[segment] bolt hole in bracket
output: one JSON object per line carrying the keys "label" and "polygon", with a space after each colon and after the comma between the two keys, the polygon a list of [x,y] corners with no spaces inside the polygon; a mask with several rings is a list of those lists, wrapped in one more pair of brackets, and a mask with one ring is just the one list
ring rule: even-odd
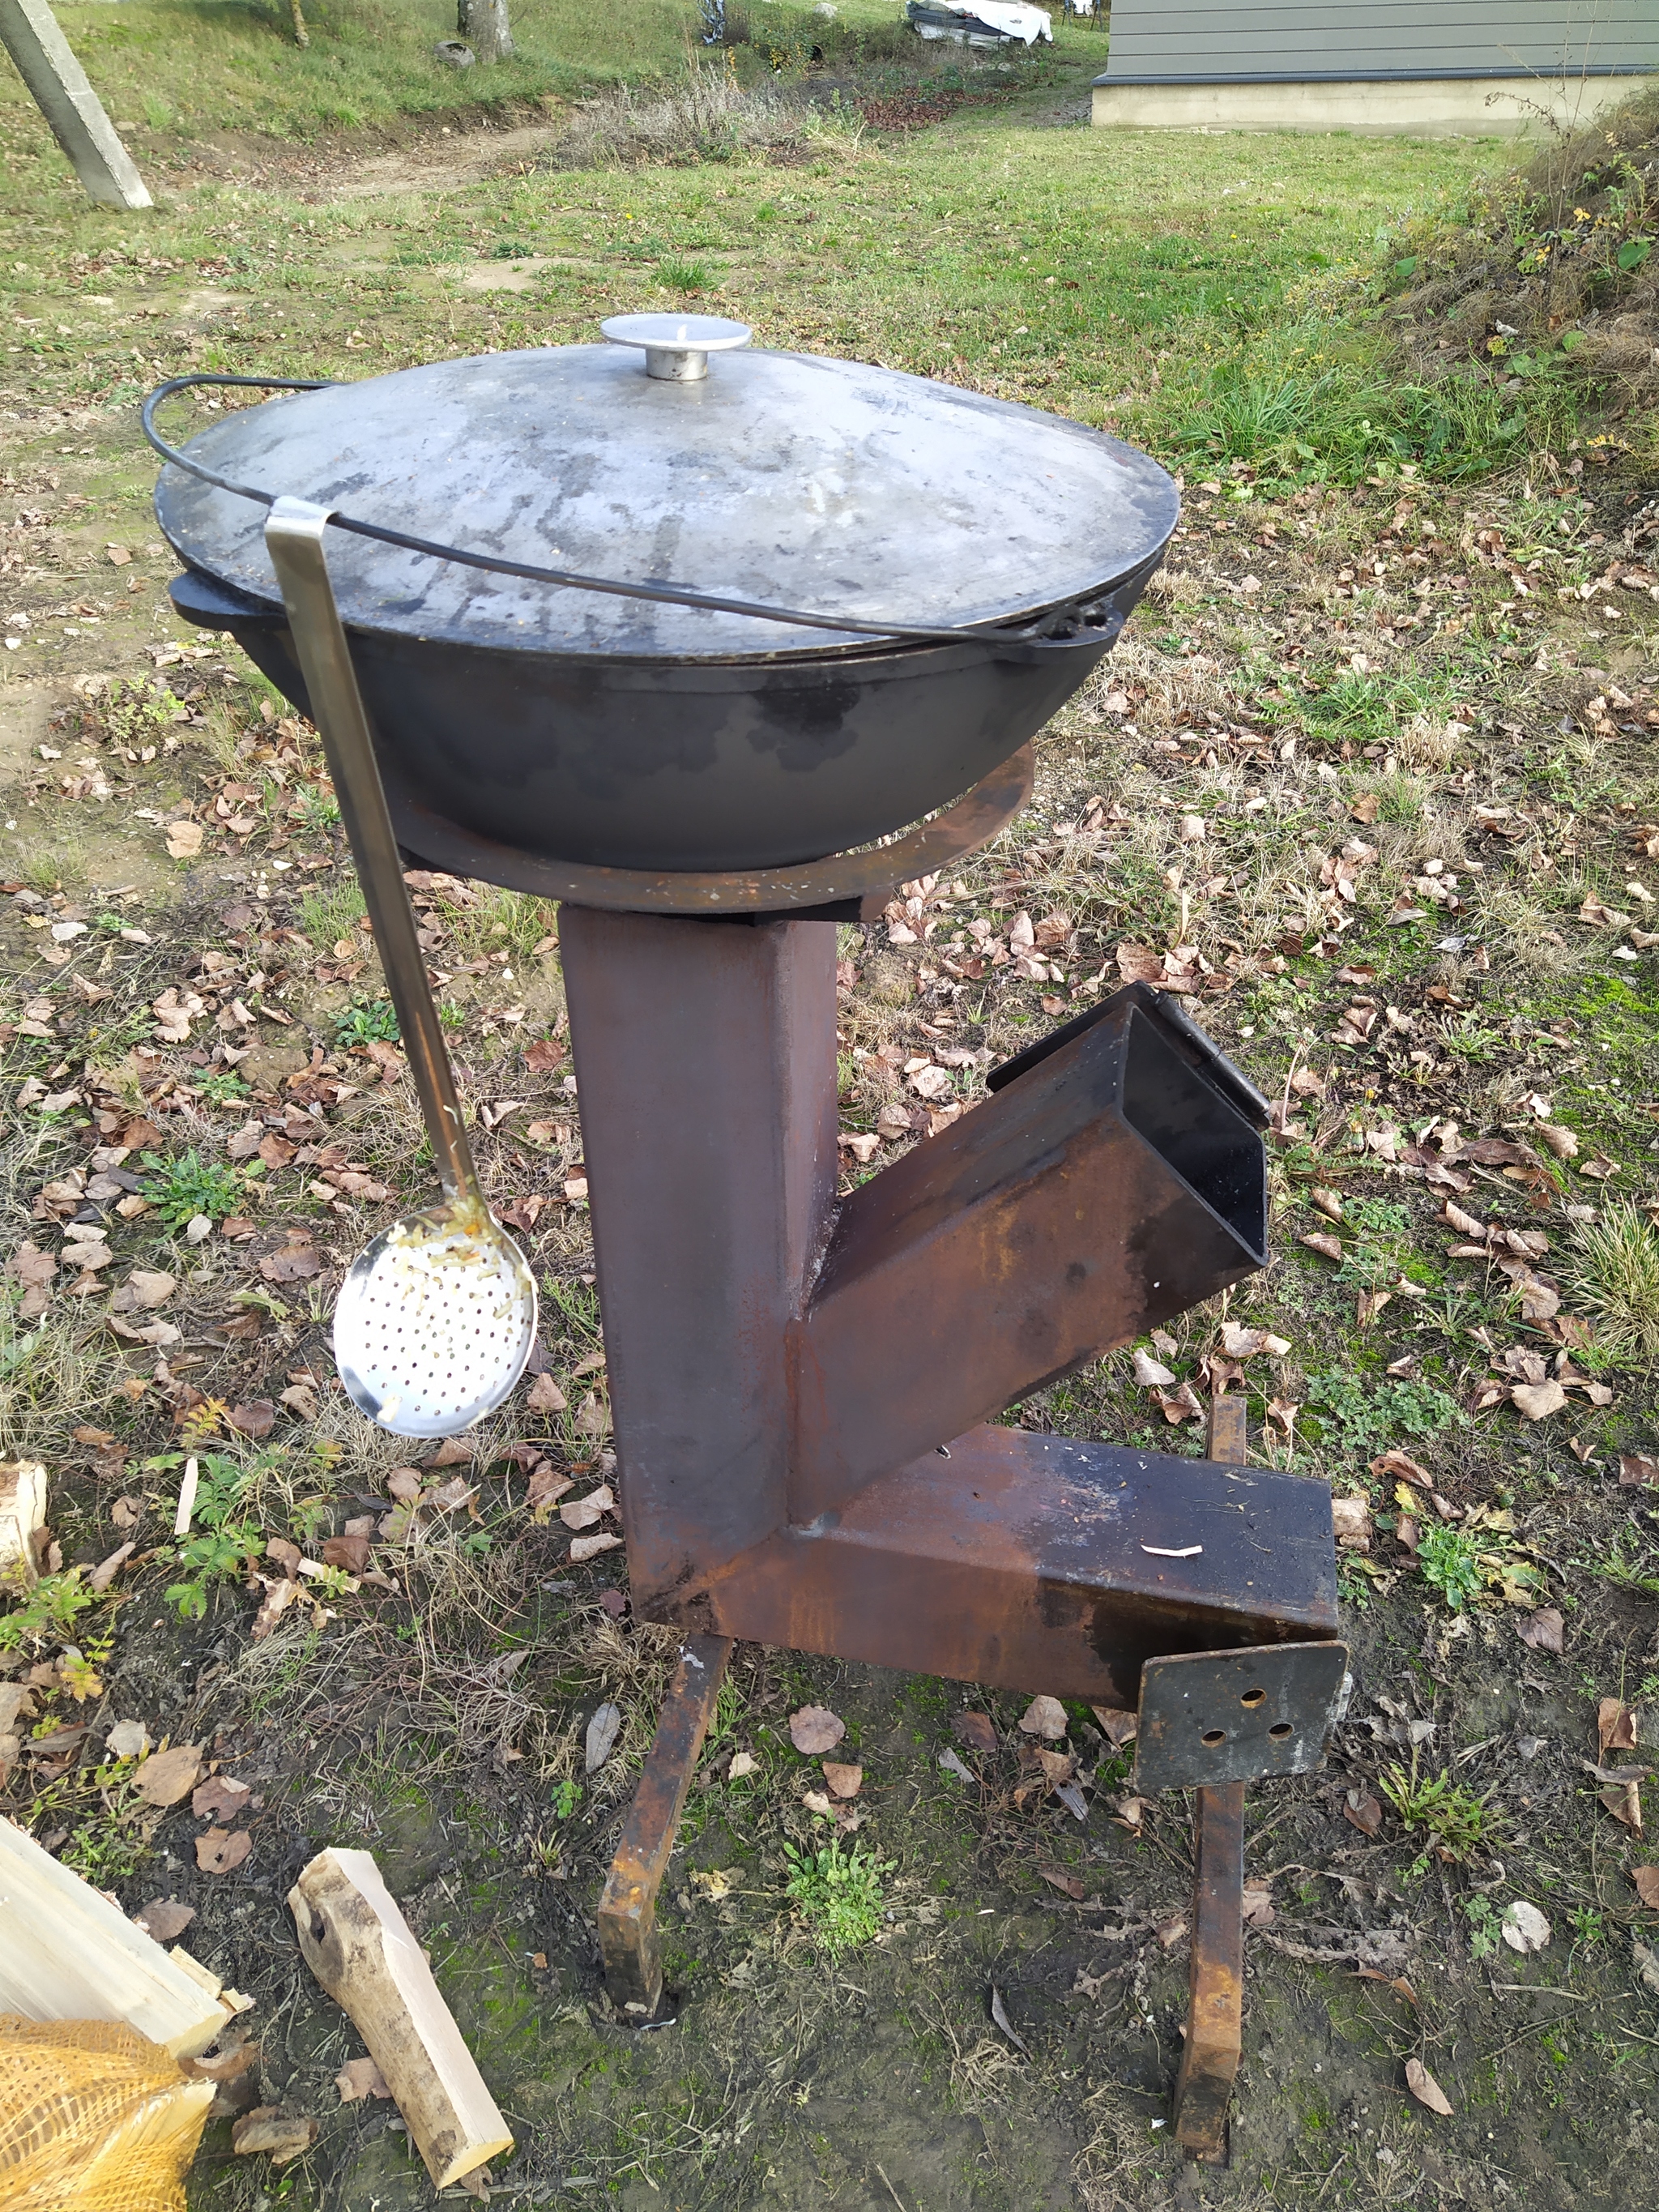
{"label": "bolt hole in bracket", "polygon": [[1203,1786],[1307,1772],[1319,1765],[1344,1704],[1349,1653],[1344,1643],[1323,1640],[1152,1657],[1143,1668],[1135,1780],[1140,1791]]}

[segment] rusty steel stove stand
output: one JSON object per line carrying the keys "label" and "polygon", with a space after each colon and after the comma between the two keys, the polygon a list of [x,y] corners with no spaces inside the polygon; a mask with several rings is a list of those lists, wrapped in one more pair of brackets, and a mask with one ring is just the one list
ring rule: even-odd
{"label": "rusty steel stove stand", "polygon": [[599,1914],[608,1980],[617,2002],[640,2019],[660,1999],[654,1900],[732,1639],[752,1640],[999,1686],[1139,1708],[1139,1787],[1200,1786],[1194,2020],[1179,2095],[1182,2139],[1196,2150],[1218,2140],[1237,2057],[1242,1784],[1317,1763],[1343,1679],[1328,1486],[1321,1480],[1245,1466],[1242,1435],[1220,1435],[1217,1464],[989,1425],[1012,1401],[1253,1272],[1265,1258],[1265,1172],[1255,1096],[1172,1002],[1133,985],[992,1073],[990,1098],[836,1203],[836,939],[827,920],[767,917],[721,922],[565,904],[560,921],[635,1613],[689,1638]]}

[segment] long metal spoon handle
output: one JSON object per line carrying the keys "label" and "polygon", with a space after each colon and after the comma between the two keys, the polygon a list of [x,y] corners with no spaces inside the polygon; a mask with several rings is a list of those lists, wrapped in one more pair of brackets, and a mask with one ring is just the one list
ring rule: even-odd
{"label": "long metal spoon handle", "polygon": [[332,511],[296,498],[277,498],[265,526],[264,540],[281,588],[315,725],[319,731],[367,905],[378,951],[447,1196],[477,1199],[479,1188],[448,1055],[403,875],[403,866],[364,709],[325,558],[322,533]]}

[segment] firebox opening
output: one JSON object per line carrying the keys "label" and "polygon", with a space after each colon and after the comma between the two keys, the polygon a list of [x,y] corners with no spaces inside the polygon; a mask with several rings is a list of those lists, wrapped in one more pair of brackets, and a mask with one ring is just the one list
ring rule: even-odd
{"label": "firebox opening", "polygon": [[1121,1110],[1129,1124],[1226,1224],[1259,1264],[1265,1261],[1267,1210],[1265,1157],[1260,1136],[1164,1039],[1155,1022],[1137,1011],[1131,1016],[1126,1049]]}

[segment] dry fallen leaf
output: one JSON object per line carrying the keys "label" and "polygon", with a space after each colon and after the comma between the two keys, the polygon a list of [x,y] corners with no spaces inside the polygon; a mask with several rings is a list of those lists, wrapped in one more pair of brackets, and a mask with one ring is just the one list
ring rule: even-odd
{"label": "dry fallen leaf", "polygon": [[1516,1622],[1517,1632],[1522,1641],[1532,1648],[1560,1656],[1564,1649],[1564,1617],[1558,1608],[1546,1607]]}
{"label": "dry fallen leaf", "polygon": [[198,1869],[219,1875],[234,1870],[246,1861],[252,1850],[252,1836],[246,1831],[229,1831],[216,1825],[196,1839],[196,1856]]}
{"label": "dry fallen leaf", "polygon": [[1161,1388],[1174,1384],[1176,1379],[1173,1371],[1149,1356],[1144,1350],[1137,1348],[1133,1354],[1133,1378],[1137,1385],[1145,1388]]}
{"label": "dry fallen leaf", "polygon": [[1040,1737],[1048,1741],[1058,1741],[1067,1734],[1068,1722],[1065,1709],[1060,1701],[1050,1696],[1040,1695],[1033,1699],[1018,1724],[1023,1732]]}
{"label": "dry fallen leaf", "polygon": [[1221,1324],[1221,1350],[1228,1358],[1237,1360],[1247,1359],[1264,1352],[1275,1358],[1283,1358],[1291,1349],[1290,1341],[1264,1329],[1246,1327],[1227,1321]]}
{"label": "dry fallen leaf", "polygon": [[196,857],[202,848],[205,830],[201,823],[185,820],[179,820],[167,824],[165,836],[166,848],[169,856],[176,860]]}
{"label": "dry fallen leaf", "polygon": [[369,1566],[370,1538],[365,1532],[348,1532],[326,1538],[320,1547],[323,1565],[339,1568],[349,1575],[362,1577]]}
{"label": "dry fallen leaf", "polygon": [[550,1375],[542,1374],[535,1378],[526,1400],[526,1409],[532,1413],[553,1413],[567,1410],[568,1400]]}
{"label": "dry fallen leaf", "polygon": [[1643,1833],[1642,1808],[1638,1784],[1634,1778],[1605,1788],[1597,1793],[1601,1802],[1613,1817],[1638,1834]]}
{"label": "dry fallen leaf", "polygon": [[1182,1382],[1176,1391],[1157,1390],[1155,1395],[1166,1420],[1173,1426],[1191,1420],[1203,1420],[1205,1413],[1189,1382]]}
{"label": "dry fallen leaf", "polygon": [[732,1754],[726,1778],[731,1781],[736,1781],[760,1771],[760,1761],[747,1750],[739,1750]]}
{"label": "dry fallen leaf", "polygon": [[1565,1160],[1575,1158],[1579,1151],[1579,1141],[1571,1129],[1541,1121],[1537,1126],[1536,1133],[1540,1136],[1557,1158]]}
{"label": "dry fallen leaf", "polygon": [[552,1505],[574,1486],[574,1480],[546,1461],[541,1461],[532,1469],[529,1477],[526,1493],[526,1504],[538,1521],[545,1521]]}
{"label": "dry fallen leaf", "polygon": [[1382,1808],[1375,1796],[1364,1788],[1352,1788],[1346,1792],[1343,1809],[1345,1817],[1366,1837],[1374,1838],[1379,1832],[1382,1817]]}
{"label": "dry fallen leaf", "polygon": [[994,1984],[991,1989],[990,2011],[994,2024],[1023,2052],[1029,2056],[1029,2046],[1010,2023],[1000,1992]]}
{"label": "dry fallen leaf", "polygon": [[1368,1500],[1362,1496],[1332,1498],[1331,1507],[1334,1530],[1337,1544],[1346,1550],[1370,1551],[1372,1534],[1371,1510]]}
{"label": "dry fallen leaf", "polygon": [[1304,1245],[1340,1263],[1345,1257],[1344,1249],[1337,1237],[1327,1232],[1315,1231],[1305,1233],[1299,1240]]}
{"label": "dry fallen leaf", "polygon": [[1621,1455],[1620,1461],[1620,1481],[1622,1486],[1659,1485],[1659,1459],[1647,1453],[1634,1452]]}
{"label": "dry fallen leaf", "polygon": [[1632,1938],[1632,1955],[1640,1981],[1650,1993],[1659,1995],[1659,1959],[1649,1947]]}
{"label": "dry fallen leaf", "polygon": [[1525,1956],[1547,1948],[1552,1939],[1552,1929],[1545,1915],[1527,1899],[1514,1899],[1506,1907],[1502,1917],[1501,1936],[1507,1947]]}
{"label": "dry fallen leaf", "polygon": [[179,1802],[192,1790],[202,1774],[202,1747],[198,1745],[180,1745],[153,1755],[137,1770],[133,1784],[138,1795],[151,1805],[164,1808]]}
{"label": "dry fallen leaf", "polygon": [[825,1759],[821,1769],[830,1792],[836,1798],[850,1799],[858,1795],[861,1786],[864,1771],[861,1765],[843,1764]]}
{"label": "dry fallen leaf", "polygon": [[262,1641],[273,1632],[284,1612],[303,1595],[297,1580],[287,1577],[274,1579],[259,1576],[258,1580],[265,1594],[255,1616],[251,1632],[251,1640]]}
{"label": "dry fallen leaf", "polygon": [[616,1500],[611,1487],[606,1483],[580,1499],[567,1500],[559,1506],[560,1516],[565,1526],[574,1530],[587,1528],[598,1522],[605,1514],[615,1510]]}
{"label": "dry fallen leaf", "polygon": [[1643,1905],[1650,1909],[1659,1909],[1659,1863],[1638,1865],[1632,1871],[1632,1879]]}
{"label": "dry fallen leaf", "polygon": [[317,2137],[319,2124],[315,2118],[285,2114],[275,2106],[258,2106],[246,2114],[232,2127],[232,2150],[240,2155],[266,2152],[276,2165],[286,2164],[311,2148]]}
{"label": "dry fallen leaf", "polygon": [[373,2057],[365,2056],[347,2062],[336,2075],[335,2082],[343,2103],[356,2102],[366,2097],[389,2099],[392,2094]]}
{"label": "dry fallen leaf", "polygon": [[1247,1926],[1266,1927],[1273,1924],[1275,1917],[1269,1890],[1261,1887],[1246,1887],[1242,1893],[1243,1918]]}
{"label": "dry fallen leaf", "polygon": [[1605,1697],[1599,1700],[1597,1719],[1598,1742],[1602,1753],[1615,1750],[1636,1750],[1635,1710],[1614,1697]]}
{"label": "dry fallen leaf", "polygon": [[1355,1969],[1357,1977],[1364,1980],[1383,1984],[1413,2006],[1418,2002],[1417,1995],[1412,1984],[1402,1977],[1392,1977],[1379,1970],[1359,1963]]}
{"label": "dry fallen leaf", "polygon": [[828,1709],[816,1705],[805,1705],[789,1717],[788,1724],[792,1741],[797,1752],[810,1757],[832,1751],[842,1741],[846,1732],[845,1723]]}
{"label": "dry fallen leaf", "polygon": [[1551,1378],[1537,1384],[1515,1384],[1510,1390],[1510,1400],[1526,1419],[1535,1422],[1553,1414],[1567,1404],[1566,1394],[1559,1382]]}
{"label": "dry fallen leaf", "polygon": [[1035,1869],[1040,1877],[1058,1891],[1074,1900],[1081,1900],[1085,1893],[1084,1883],[1080,1880],[1057,1869],[1039,1863]]}
{"label": "dry fallen leaf", "polygon": [[1370,1464],[1370,1472],[1380,1479],[1391,1475],[1399,1477],[1421,1489],[1432,1491],[1435,1486],[1432,1476],[1427,1469],[1402,1450],[1393,1449],[1374,1459]]}
{"label": "dry fallen leaf", "polygon": [[109,1588],[121,1568],[137,1548],[135,1540],[126,1541],[97,1565],[88,1577],[88,1587],[100,1593]]}
{"label": "dry fallen leaf", "polygon": [[966,1711],[955,1715],[952,1724],[953,1731],[958,1741],[981,1754],[994,1753],[998,1747],[998,1739],[994,1725],[988,1714],[976,1711]]}
{"label": "dry fallen leaf", "polygon": [[135,1917],[156,1942],[165,1945],[176,1942],[197,1917],[196,1909],[175,1900],[157,1899],[146,1905]]}
{"label": "dry fallen leaf", "polygon": [[1138,1739],[1138,1713],[1132,1710],[1108,1707],[1092,1704],[1090,1710],[1106,1738],[1115,1749],[1121,1749],[1125,1743]]}
{"label": "dry fallen leaf", "polygon": [[603,1766],[609,1757],[623,1724],[623,1715],[619,1705],[607,1701],[598,1708],[588,1723],[585,1740],[585,1766],[588,1774],[596,1771]]}
{"label": "dry fallen leaf", "polygon": [[610,1531],[599,1531],[590,1534],[577,1535],[572,1539],[568,1556],[572,1564],[580,1564],[606,1551],[621,1547],[623,1539]]}
{"label": "dry fallen leaf", "polygon": [[1407,2087],[1414,2099],[1427,2108],[1443,2117],[1452,2117],[1453,2110],[1451,2104],[1433,2076],[1418,2058],[1413,2057],[1406,2064]]}
{"label": "dry fallen leaf", "polygon": [[[110,1729],[106,1739],[106,1755],[111,1759],[129,1759],[142,1757],[149,1748],[149,1736],[143,1723],[134,1720],[125,1720],[117,1723]],[[0,1722],[8,1726],[15,1716],[14,1711],[0,1716]]]}
{"label": "dry fallen leaf", "polygon": [[246,1807],[252,1794],[250,1784],[227,1775],[212,1775],[197,1787],[191,1797],[191,1811],[194,1817],[220,1821],[234,1817]]}

